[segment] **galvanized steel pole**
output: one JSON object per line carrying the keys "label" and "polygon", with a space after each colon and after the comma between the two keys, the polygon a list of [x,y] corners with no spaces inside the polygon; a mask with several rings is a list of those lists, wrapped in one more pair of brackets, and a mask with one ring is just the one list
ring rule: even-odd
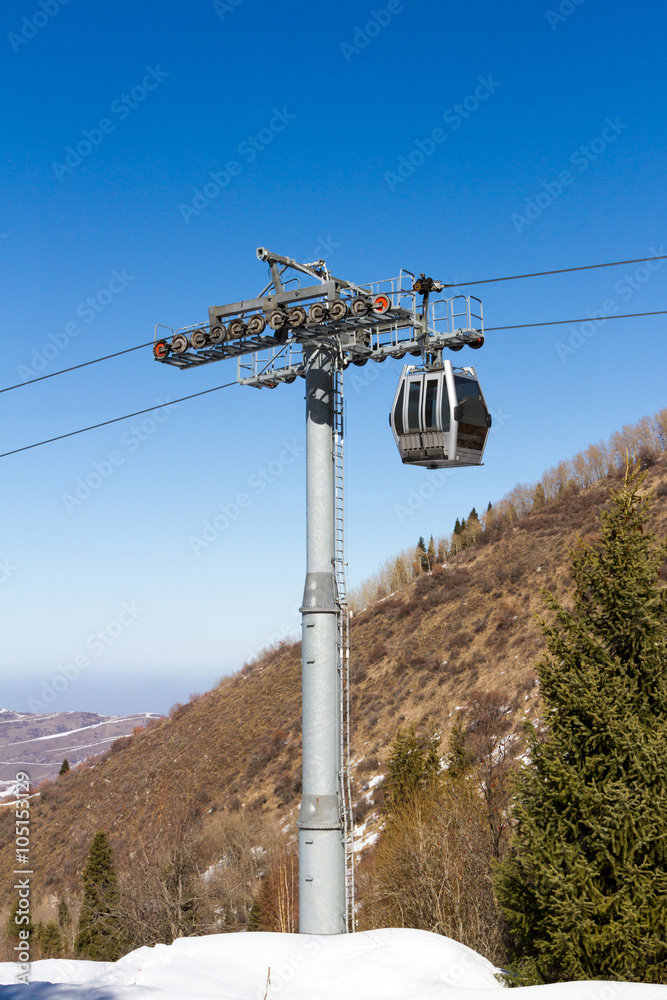
{"label": "galvanized steel pole", "polygon": [[345,866],[339,774],[341,752],[340,683],[337,646],[339,609],[334,569],[335,547],[334,412],[334,359],[331,350],[318,346],[306,350],[307,569],[302,611],[302,688],[303,788],[299,821],[299,881],[300,933],[338,934],[346,931]]}

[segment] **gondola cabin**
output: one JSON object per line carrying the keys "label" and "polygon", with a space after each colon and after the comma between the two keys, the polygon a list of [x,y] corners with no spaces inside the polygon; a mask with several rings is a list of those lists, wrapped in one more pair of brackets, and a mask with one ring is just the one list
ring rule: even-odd
{"label": "gondola cabin", "polygon": [[474,367],[454,369],[450,360],[443,360],[443,367],[436,370],[425,370],[410,366],[404,366],[390,415],[390,422],[403,463],[434,469],[480,465],[491,425],[491,418]]}

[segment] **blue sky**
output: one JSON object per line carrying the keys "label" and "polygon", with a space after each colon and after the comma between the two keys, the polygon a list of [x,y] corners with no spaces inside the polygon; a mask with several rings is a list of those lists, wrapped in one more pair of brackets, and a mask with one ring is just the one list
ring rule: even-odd
{"label": "blue sky", "polygon": [[[361,283],[411,270],[454,282],[665,253],[664,6],[653,0],[633,9],[617,1],[444,5],[431,1],[278,5],[262,0],[94,3],[23,0],[2,8],[0,36],[4,149],[0,214],[2,387],[150,340],[157,321],[175,327],[206,319],[208,306],[255,295],[267,281],[254,249],[260,244],[303,261],[325,256],[336,275]],[[131,420],[1,460],[2,704],[25,711],[52,691],[51,707],[104,712],[163,711],[232,671],[263,644],[297,628],[304,569],[303,382],[272,391],[235,387],[160,411],[157,420]],[[497,332],[466,362],[475,364],[496,420],[482,469],[459,470],[411,517],[399,513],[429,473],[401,466],[386,420],[400,364],[354,368],[347,377],[348,560],[352,585],[420,536],[449,532],[455,520],[592,442],[665,405],[665,317],[605,322],[585,337],[578,326]],[[232,362],[184,373],[155,363],[147,350],[0,395],[2,452],[234,379]],[[586,316],[589,311],[640,312],[667,308],[666,267],[650,272],[632,266],[478,287],[488,327]],[[196,554],[191,543],[223,506],[230,524]],[[95,484],[77,505],[67,500],[90,476]],[[239,493],[250,499],[235,513]]]}

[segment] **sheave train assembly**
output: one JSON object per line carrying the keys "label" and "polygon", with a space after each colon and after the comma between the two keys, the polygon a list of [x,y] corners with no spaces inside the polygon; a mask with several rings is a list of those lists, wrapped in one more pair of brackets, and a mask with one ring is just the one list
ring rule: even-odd
{"label": "sheave train assembly", "polygon": [[[434,468],[480,465],[492,420],[474,367],[455,368],[442,351],[460,351],[465,345],[478,350],[484,343],[482,304],[476,296],[437,297],[446,287],[440,282],[402,270],[398,277],[360,286],[333,276],[322,259],[307,265],[258,247],[257,257],[270,265],[271,281],[256,298],[209,309],[209,325],[193,325],[159,338],[157,327],[154,354],[156,360],[184,369],[224,359],[238,358],[238,382],[260,388],[293,382],[297,376],[306,377],[304,347],[324,344],[334,347],[340,368],[409,355],[420,357],[420,363],[403,367],[390,415],[390,423],[403,463]],[[301,274],[319,282],[302,287]],[[299,276],[286,277],[288,269]]]}

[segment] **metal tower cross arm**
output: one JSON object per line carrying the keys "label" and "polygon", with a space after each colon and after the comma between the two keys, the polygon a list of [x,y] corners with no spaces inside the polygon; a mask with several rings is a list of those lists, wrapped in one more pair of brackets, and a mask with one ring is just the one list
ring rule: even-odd
{"label": "metal tower cross arm", "polygon": [[[185,369],[233,358],[238,360],[238,382],[260,388],[291,381],[298,375],[305,375],[305,349],[322,344],[340,353],[342,366],[420,354],[425,362],[445,348],[460,349],[465,343],[480,347],[484,338],[481,302],[476,297],[459,295],[448,298],[433,298],[443,290],[442,284],[404,270],[396,277],[362,285],[334,277],[323,260],[304,264],[261,247],[257,251],[258,258],[269,265],[271,280],[257,296],[209,308],[208,322],[175,330],[156,327],[154,354],[157,361]],[[301,285],[301,276],[312,281]]]}

